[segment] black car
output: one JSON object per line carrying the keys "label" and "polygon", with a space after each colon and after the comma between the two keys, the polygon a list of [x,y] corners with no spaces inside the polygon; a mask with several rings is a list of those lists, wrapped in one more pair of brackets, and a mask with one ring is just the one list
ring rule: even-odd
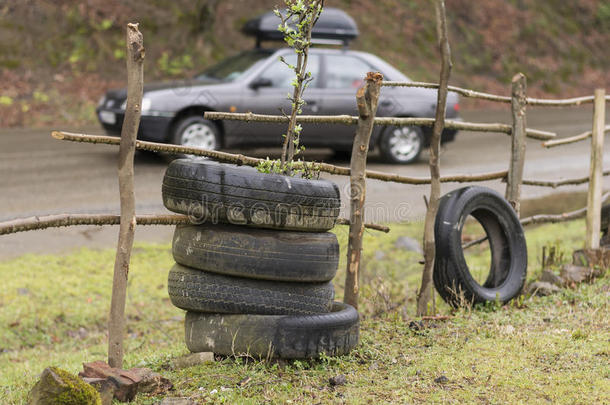
{"label": "black car", "polygon": [[[281,144],[285,124],[248,123],[237,121],[210,121],[203,118],[204,111],[250,112],[264,114],[279,114],[281,110],[289,113],[291,106],[287,97],[295,74],[280,60],[281,56],[289,63],[295,64],[296,58],[292,49],[266,49],[258,47],[227,59],[189,80],[145,85],[142,106],[142,114],[138,139],[203,147],[209,149],[277,146]],[[337,115],[342,114],[357,115],[355,95],[368,71],[380,71],[387,81],[409,81],[407,77],[391,65],[372,54],[345,49],[330,49],[311,47],[308,68],[314,78],[305,93],[306,104],[303,108],[303,114]],[[383,159],[392,163],[408,163],[417,159],[422,149],[429,144],[431,128],[409,127],[376,127],[371,137],[371,148],[379,147]],[[416,117],[434,117],[436,105],[436,90],[416,88],[382,88],[377,116]],[[355,127],[339,124],[304,124],[301,140],[306,147],[327,147],[339,152],[351,151]],[[102,125],[109,134],[119,135],[125,110],[126,90],[109,90],[98,105],[97,114]],[[447,118],[458,118],[458,98],[456,94],[448,93]],[[446,142],[454,140],[456,130],[445,130],[441,141]],[[326,42],[338,39],[326,33]],[[323,14],[332,15],[326,8]]]}

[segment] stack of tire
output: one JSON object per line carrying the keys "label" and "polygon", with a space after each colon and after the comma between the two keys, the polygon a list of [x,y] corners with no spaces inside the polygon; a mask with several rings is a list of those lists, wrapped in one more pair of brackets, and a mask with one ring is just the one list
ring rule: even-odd
{"label": "stack of tire", "polygon": [[164,204],[169,210],[190,216],[192,224],[176,227],[172,248],[176,264],[170,271],[168,281],[169,296],[174,305],[187,311],[185,322],[185,338],[188,349],[193,352],[209,351],[222,355],[246,354],[257,357],[310,358],[321,354],[338,355],[347,353],[359,342],[359,315],[353,307],[334,301],[334,290],[331,280],[335,276],[338,264],[339,248],[336,236],[328,231],[333,227],[339,213],[340,199],[338,188],[334,183],[323,180],[310,180],[260,172],[255,169],[198,159],[177,159],[170,164],[165,174],[162,191]]}

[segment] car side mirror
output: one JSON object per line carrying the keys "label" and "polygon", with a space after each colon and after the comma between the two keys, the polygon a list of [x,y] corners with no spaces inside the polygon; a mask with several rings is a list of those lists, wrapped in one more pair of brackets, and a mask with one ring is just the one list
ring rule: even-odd
{"label": "car side mirror", "polygon": [[249,87],[255,90],[256,90],[262,87],[272,87],[273,83],[270,79],[261,77],[260,77],[251,82]]}

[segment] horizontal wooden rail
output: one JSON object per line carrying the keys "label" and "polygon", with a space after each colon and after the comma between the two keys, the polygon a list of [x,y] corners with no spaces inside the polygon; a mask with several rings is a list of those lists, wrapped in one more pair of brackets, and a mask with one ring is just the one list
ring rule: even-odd
{"label": "horizontal wooden rail", "polygon": [[[243,155],[184,146],[136,140],[136,149],[175,154],[185,154],[208,157],[220,161],[255,167],[264,160]],[[53,131],[52,135],[55,139],[68,141],[100,144],[119,145],[120,139],[116,137],[101,135],[76,134],[67,132]],[[383,181],[415,185],[430,184],[430,178],[410,177],[376,171],[366,170],[366,178]],[[460,174],[441,177],[441,182],[448,183],[453,182],[459,183],[484,181],[502,179],[507,176],[507,170],[495,172],[471,175],[464,175]],[[295,162],[293,168],[298,169],[313,164],[315,169],[330,174],[350,176],[350,168],[323,163],[311,162]]]}
{"label": "horizontal wooden rail", "polygon": [[[120,216],[111,214],[54,214],[56,215],[38,216],[14,219],[4,222],[0,222],[0,235],[11,234],[21,232],[51,228],[84,225],[120,225]],[[193,223],[188,216],[175,214],[148,214],[144,215],[136,215],[136,221],[137,225],[185,225]],[[364,226],[369,229],[388,233],[390,228],[383,225],[366,223]],[[350,225],[349,219],[343,218],[337,218],[336,225]]]}
{"label": "horizontal wooden rail", "polygon": [[[585,140],[591,137],[593,131],[587,131],[577,135],[560,139],[550,140],[543,143],[542,142],[542,146],[548,148],[574,143]],[[610,132],[610,126],[606,126],[603,131],[606,133]]]}
{"label": "horizontal wooden rail", "polygon": [[[282,123],[288,123],[289,117],[279,115],[267,115],[248,113],[205,112],[204,118],[211,120],[231,120],[251,122]],[[510,135],[512,131],[511,125],[496,123],[474,123],[451,120],[445,120],[445,129],[467,130],[471,131],[504,133]],[[345,115],[335,116],[313,115],[297,116],[297,121],[301,123],[311,123],[357,125],[358,121],[358,117]],[[375,125],[411,126],[410,125],[433,127],[434,123],[434,118],[379,117],[374,118]],[[556,133],[532,129],[527,129],[526,134],[528,137],[539,140],[548,140],[556,137]]]}
{"label": "horizontal wooden rail", "polygon": [[[593,101],[594,96],[585,96],[581,97],[564,99],[550,99],[528,98],[526,99],[527,105],[534,106],[560,107],[573,106],[577,106],[594,102]],[[505,96],[501,96],[452,86],[448,86],[448,89],[465,97],[474,98],[496,102],[511,103],[511,97]],[[438,89],[438,84],[434,83],[418,82],[383,81],[382,86],[391,87],[410,87]],[[606,100],[610,100],[610,96],[606,96]]]}
{"label": "horizontal wooden rail", "polygon": [[[524,185],[546,187],[555,188],[563,186],[572,185],[577,185],[587,183],[589,182],[589,176],[585,177],[555,181],[526,180],[523,180],[522,184]],[[610,170],[602,172],[603,176],[610,176]]]}
{"label": "horizontal wooden rail", "polygon": [[[522,226],[526,226],[538,224],[555,223],[564,222],[585,217],[588,208],[586,207],[566,213],[551,215],[541,214],[528,217],[520,220]],[[465,250],[471,247],[482,243],[489,239],[485,236],[480,238],[470,241],[462,245],[462,249]],[[602,202],[606,200],[610,197],[610,193],[607,193],[602,196]]]}
{"label": "horizontal wooden rail", "polygon": [[[536,215],[525,218],[521,220],[522,225],[525,226],[537,224],[550,223],[557,223],[585,217],[587,210],[587,206],[578,210],[573,211],[565,213],[554,215]],[[602,196],[602,202],[606,201],[610,197],[610,193],[607,193]]]}

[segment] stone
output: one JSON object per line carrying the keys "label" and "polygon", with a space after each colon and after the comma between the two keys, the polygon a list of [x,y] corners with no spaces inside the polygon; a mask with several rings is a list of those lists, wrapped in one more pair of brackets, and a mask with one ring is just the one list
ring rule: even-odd
{"label": "stone", "polygon": [[559,292],[560,288],[548,282],[540,281],[536,281],[538,282],[531,283],[528,288],[528,293],[532,295],[543,296],[547,296]]}
{"label": "stone", "polygon": [[172,361],[172,368],[177,369],[187,368],[202,364],[214,362],[214,353],[210,352],[201,352],[197,353],[194,353],[177,358]]}
{"label": "stone", "polygon": [[577,266],[589,267],[591,268],[595,267],[599,268],[603,270],[610,268],[610,247],[603,247],[603,246],[598,249],[582,249],[574,251],[572,258],[573,258],[573,264]]}
{"label": "stone", "polygon": [[590,281],[595,275],[595,271],[587,267],[578,266],[576,265],[567,264],[562,267],[560,273],[561,278],[565,281],[566,284],[578,284],[586,281]]}
{"label": "stone", "polygon": [[339,375],[329,378],[329,382],[331,386],[336,386],[345,385],[347,381],[346,376],[342,374],[339,374]]}
{"label": "stone", "polygon": [[194,401],[188,398],[184,397],[166,397],[161,401],[160,405],[195,405]]}
{"label": "stone", "polygon": [[[113,397],[122,402],[128,402],[134,399],[137,393],[140,392],[155,395],[163,394],[173,388],[173,384],[168,379],[153,371],[147,368],[135,368],[128,370],[124,370],[110,367],[107,363],[100,361],[83,364],[83,371],[78,375],[83,379],[90,382],[101,392],[107,389],[107,383],[114,385]],[[107,381],[103,384],[100,380]]]}
{"label": "stone", "polygon": [[116,389],[116,385],[111,381],[107,379],[101,378],[91,378],[84,377],[82,380],[93,387],[100,395],[102,405],[111,405],[114,395]]}
{"label": "stone", "polygon": [[412,251],[423,255],[423,251],[418,241],[412,238],[405,236],[400,236],[396,241],[394,245],[396,248],[400,248],[408,251]]}
{"label": "stone", "polygon": [[102,405],[100,394],[94,388],[77,377],[63,370],[53,367],[48,367],[42,373],[40,379],[32,389],[28,395],[28,405],[52,405],[56,404],[69,405]]}
{"label": "stone", "polygon": [[449,380],[446,376],[442,375],[433,380],[435,383],[440,384],[446,384],[450,381]]}
{"label": "stone", "polygon": [[138,384],[138,392],[156,395],[162,394],[167,392],[173,388],[173,384],[170,380],[155,372],[147,368],[133,368],[128,371],[139,376],[141,380]]}
{"label": "stone", "polygon": [[550,283],[559,287],[563,286],[564,282],[564,280],[558,275],[549,270],[543,270],[541,275],[539,279],[539,281],[546,282]]}

